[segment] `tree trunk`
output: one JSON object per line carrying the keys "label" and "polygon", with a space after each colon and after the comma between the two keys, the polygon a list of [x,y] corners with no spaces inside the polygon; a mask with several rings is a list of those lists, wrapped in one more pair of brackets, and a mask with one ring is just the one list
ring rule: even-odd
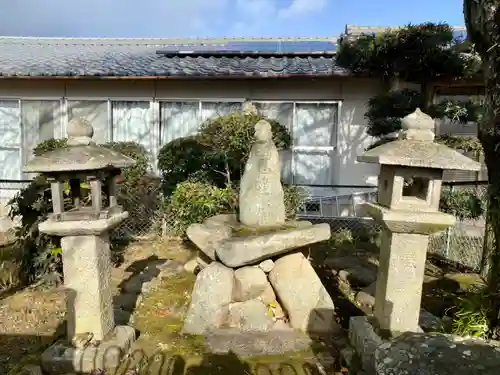
{"label": "tree trunk", "polygon": [[[479,126],[478,135],[484,150],[485,163],[488,170],[488,205],[487,220],[483,253],[483,272],[487,277],[489,293],[497,293],[500,289],[500,30],[498,26],[500,22],[500,0],[464,0],[464,13],[468,36],[481,58],[486,92],[484,104],[484,113]],[[500,300],[497,296],[490,298],[491,306],[489,313],[490,328],[493,332],[498,331],[499,323]]]}
{"label": "tree trunk", "polygon": [[434,91],[434,85],[430,82],[423,82],[421,85],[421,91],[423,108],[420,109],[425,113],[428,113],[428,109],[433,105],[435,92]]}

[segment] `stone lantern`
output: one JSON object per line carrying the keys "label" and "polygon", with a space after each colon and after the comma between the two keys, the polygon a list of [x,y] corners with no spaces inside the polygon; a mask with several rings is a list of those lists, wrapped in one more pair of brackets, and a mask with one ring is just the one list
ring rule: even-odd
{"label": "stone lantern", "polygon": [[383,227],[380,251],[379,268],[377,277],[374,314],[380,330],[393,336],[409,331],[414,332],[419,331],[419,319],[422,289],[427,249],[430,235],[445,229],[455,223],[455,216],[439,212],[439,205],[443,170],[480,170],[480,164],[450,148],[434,142],[434,120],[418,109],[402,120],[402,130],[398,139],[370,150],[356,159],[360,162],[380,164],[377,203],[365,203],[364,210]]}
{"label": "stone lantern", "polygon": [[[129,215],[116,202],[116,179],[121,169],[135,164],[134,160],[113,150],[98,146],[92,141],[93,131],[92,125],[83,119],[76,119],[68,124],[68,147],[47,152],[30,160],[23,169],[25,172],[42,174],[50,181],[53,211],[44,222],[40,223],[39,230],[44,233],[61,237],[64,282],[69,294],[68,303],[67,332],[70,350],[61,350],[61,344],[57,344],[47,350],[42,359],[46,371],[51,372],[88,370],[95,361],[97,353],[95,344],[86,350],[85,345],[93,343],[104,343],[124,349],[135,336],[132,327],[115,327],[110,273],[111,269],[109,231],[117,227]],[[89,197],[82,194],[81,183],[90,185],[90,206],[82,204]],[[64,199],[64,187],[68,183],[70,199]],[[102,193],[103,189],[108,194],[105,205]]]}

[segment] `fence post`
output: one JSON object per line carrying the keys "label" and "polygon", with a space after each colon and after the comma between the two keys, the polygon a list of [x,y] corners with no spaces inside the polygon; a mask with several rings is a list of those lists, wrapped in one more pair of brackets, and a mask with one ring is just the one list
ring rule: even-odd
{"label": "fence post", "polygon": [[446,259],[449,259],[450,246],[451,240],[451,227],[447,227],[449,228],[446,228],[445,233],[446,238],[445,251],[444,257],[446,257]]}
{"label": "fence post", "polygon": [[[443,255],[447,258],[445,259],[449,259],[450,248],[451,240],[451,233],[452,227],[448,227],[445,231],[446,237],[445,254]],[[451,185],[450,188],[450,193],[453,193],[454,191],[454,185]]]}

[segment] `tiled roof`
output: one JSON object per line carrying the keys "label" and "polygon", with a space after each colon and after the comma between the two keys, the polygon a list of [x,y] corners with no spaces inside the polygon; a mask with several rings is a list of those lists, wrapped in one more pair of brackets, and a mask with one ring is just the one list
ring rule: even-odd
{"label": "tiled roof", "polygon": [[[159,76],[182,77],[270,77],[343,75],[348,73],[336,65],[334,56],[243,56],[239,57],[227,56],[164,56],[156,54],[156,51],[173,44],[213,42],[214,43],[222,42],[226,39],[105,39],[96,38],[32,38],[0,37],[0,77],[39,77],[43,76],[80,77],[136,77]],[[290,39],[274,38],[264,40],[313,40],[309,38],[296,38]],[[238,40],[263,40],[265,39],[247,39]]]}

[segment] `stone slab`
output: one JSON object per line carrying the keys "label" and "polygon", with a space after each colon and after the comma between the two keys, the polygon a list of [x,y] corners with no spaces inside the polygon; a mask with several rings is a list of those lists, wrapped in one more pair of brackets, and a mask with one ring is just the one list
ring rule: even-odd
{"label": "stone slab", "polygon": [[477,338],[464,338],[453,335],[412,333],[408,332],[389,342],[378,347],[375,352],[375,364],[376,374],[393,375],[408,374],[431,375],[437,374],[442,375],[468,375],[472,374],[491,375],[498,375],[500,367],[500,341],[488,341]]}
{"label": "stone slab", "polygon": [[121,361],[135,339],[135,328],[128,326],[117,326],[109,337],[97,346],[90,345],[81,349],[76,348],[65,342],[60,342],[56,343],[47,349],[42,355],[41,362],[44,373],[56,375],[71,373],[90,373],[95,370],[106,368],[114,368],[118,367]]}
{"label": "stone slab", "polygon": [[98,235],[106,231],[109,231],[119,226],[122,221],[129,217],[128,211],[125,211],[114,215],[107,219],[92,220],[84,221],[63,221],[47,220],[39,224],[39,228],[40,232],[51,235],[64,237],[65,236],[75,236]]}
{"label": "stone slab", "polygon": [[299,228],[295,228],[279,230],[270,233],[262,234],[250,234],[246,236],[235,237],[222,241],[216,251],[218,257],[222,263],[229,267],[240,267],[246,265],[254,264],[269,258],[274,257],[301,247],[329,239],[331,235],[330,225],[325,223]]}
{"label": "stone slab", "polygon": [[231,236],[232,230],[229,226],[222,225],[214,226],[208,226],[196,223],[189,226],[186,231],[186,235],[204,254],[212,260],[216,260],[215,250],[219,242]]}
{"label": "stone slab", "polygon": [[309,348],[312,342],[311,338],[303,332],[291,329],[275,330],[264,332],[243,332],[236,328],[222,329],[214,330],[205,336],[205,343],[210,352],[218,354],[225,354],[231,352],[235,353],[238,357],[246,357],[272,355],[281,354],[301,350],[305,350]]}
{"label": "stone slab", "polygon": [[439,212],[400,210],[393,210],[372,202],[363,203],[363,210],[376,221],[394,233],[408,233],[425,235],[429,235],[443,230],[455,224],[456,220],[454,216],[443,212]]}
{"label": "stone slab", "polygon": [[376,333],[374,328],[368,317],[364,316],[356,316],[350,318],[349,325],[349,341],[355,350],[361,362],[362,368],[370,374],[373,374],[375,370],[375,352],[378,347],[384,343],[381,337]]}

